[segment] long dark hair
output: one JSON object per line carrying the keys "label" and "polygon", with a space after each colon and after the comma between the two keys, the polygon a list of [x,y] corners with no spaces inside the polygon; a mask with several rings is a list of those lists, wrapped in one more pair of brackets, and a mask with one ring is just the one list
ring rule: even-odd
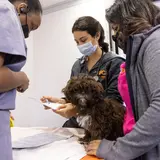
{"label": "long dark hair", "polygon": [[100,34],[99,45],[103,48],[101,49],[105,52],[108,52],[108,46],[109,46],[108,44],[104,42],[105,38],[105,35],[104,30],[102,26],[99,22],[100,21],[98,21],[92,17],[88,16],[83,16],[85,17],[81,17],[77,20],[76,21],[73,26],[72,29],[72,33],[74,33],[76,31],[85,31],[91,35],[93,37],[95,37],[98,32],[100,32]]}
{"label": "long dark hair", "polygon": [[148,30],[154,26],[155,26],[158,24],[160,24],[160,9],[156,6],[155,6],[151,0],[116,0],[114,4],[108,9],[106,11],[106,19],[107,19],[109,23],[119,24],[120,26],[120,31],[125,35],[123,36],[127,37],[130,35],[137,34],[143,32],[144,30]]}

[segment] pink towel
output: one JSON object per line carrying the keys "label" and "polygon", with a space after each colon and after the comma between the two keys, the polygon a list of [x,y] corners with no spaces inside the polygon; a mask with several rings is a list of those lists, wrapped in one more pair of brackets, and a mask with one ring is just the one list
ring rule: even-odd
{"label": "pink towel", "polygon": [[122,65],[121,63],[120,69],[121,67],[121,71],[118,78],[118,89],[123,100],[126,106],[126,112],[124,118],[124,122],[123,126],[124,134],[126,134],[130,132],[135,124],[135,120],[134,118],[131,104],[130,99],[128,88],[128,86],[126,76],[125,65],[125,61]]}

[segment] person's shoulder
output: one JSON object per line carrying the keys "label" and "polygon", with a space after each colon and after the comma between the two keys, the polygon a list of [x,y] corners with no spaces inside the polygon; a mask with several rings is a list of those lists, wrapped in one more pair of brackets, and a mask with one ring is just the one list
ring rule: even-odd
{"label": "person's shoulder", "polygon": [[156,25],[158,26],[152,28],[151,30],[144,34],[145,39],[144,40],[142,46],[142,48],[146,51],[152,49],[154,50],[155,48],[155,50],[160,49],[160,44],[159,46],[160,42],[160,25]]}
{"label": "person's shoulder", "polygon": [[77,73],[81,72],[80,71],[82,58],[78,58],[74,63],[72,67],[72,72]]}
{"label": "person's shoulder", "polygon": [[159,25],[155,27],[151,30],[145,35],[146,37],[141,47],[141,54],[139,54],[140,60],[142,59],[145,64],[145,62],[148,63],[148,61],[149,61],[155,58],[160,55],[160,25]]}
{"label": "person's shoulder", "polygon": [[117,63],[115,62],[120,63],[121,63],[125,62],[125,58],[121,56],[116,54],[113,52],[106,52],[108,53],[104,53],[103,59],[103,63],[109,62],[107,63],[112,62]]}
{"label": "person's shoulder", "polygon": [[0,8],[1,16],[4,14],[6,16],[10,15],[15,14],[15,7],[12,5],[14,4],[12,4],[7,0],[1,0],[0,3]]}
{"label": "person's shoulder", "polygon": [[14,29],[15,33],[16,32],[15,28],[16,29],[20,30],[21,29],[20,22],[18,18],[18,15],[14,6],[15,5],[13,5],[7,0],[0,0],[0,21],[2,22],[0,26],[2,30],[4,28],[7,32],[7,30],[11,30],[10,31]]}
{"label": "person's shoulder", "polygon": [[74,62],[73,67],[79,67],[80,65],[80,64],[84,63],[85,59],[84,57],[79,57],[81,58],[76,58],[78,59]]}
{"label": "person's shoulder", "polygon": [[84,57],[80,57],[82,58],[78,58],[75,62],[72,67],[72,77],[74,75],[75,76],[81,72],[81,68],[84,63]]}
{"label": "person's shoulder", "polygon": [[7,0],[0,0],[0,23],[1,21],[0,30],[0,42],[1,40],[0,48],[0,52],[1,52],[14,55],[19,55],[26,56],[26,52],[25,47],[26,47],[25,43],[24,36],[19,18],[16,10],[14,6]]}

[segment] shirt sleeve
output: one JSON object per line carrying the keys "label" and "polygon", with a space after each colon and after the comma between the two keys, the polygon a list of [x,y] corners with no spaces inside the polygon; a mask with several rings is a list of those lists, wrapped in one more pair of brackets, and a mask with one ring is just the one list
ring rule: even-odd
{"label": "shirt sleeve", "polygon": [[80,74],[81,67],[80,66],[80,60],[77,60],[73,65],[71,71],[71,73],[70,78],[74,76],[76,76]]}
{"label": "shirt sleeve", "polygon": [[6,54],[5,57],[5,63],[8,64],[12,63],[13,60],[13,63],[27,59],[26,58],[26,47],[24,37],[20,23],[14,7],[10,2],[2,0],[1,2],[0,0],[0,23],[1,21],[0,28],[0,53],[2,53]]}
{"label": "shirt sleeve", "polygon": [[[145,108],[148,108],[141,118],[138,120],[135,126],[132,131],[128,134],[121,138],[118,138],[117,141],[113,141],[103,140],[102,141],[99,148],[97,152],[97,156],[100,157],[104,158],[107,160],[118,160],[122,159],[125,160],[134,159],[150,151],[156,147],[160,142],[160,47],[159,34],[156,34],[146,46],[145,55],[143,55],[143,68],[145,75],[146,80],[148,84],[150,92],[150,104]],[[157,149],[155,148],[155,152],[152,152],[151,159],[157,159],[156,155],[159,157],[158,147]],[[140,107],[142,106],[137,106]]]}

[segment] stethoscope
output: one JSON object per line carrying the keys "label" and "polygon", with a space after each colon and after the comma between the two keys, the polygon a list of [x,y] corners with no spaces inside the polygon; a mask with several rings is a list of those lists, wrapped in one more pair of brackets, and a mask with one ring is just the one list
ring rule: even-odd
{"label": "stethoscope", "polygon": [[[101,65],[103,60],[104,53],[102,50],[102,54],[98,63],[100,64],[98,68],[95,73],[95,76],[92,77],[97,81],[99,81],[99,76],[104,76],[100,74],[99,73],[101,69]],[[83,57],[82,58],[82,59],[80,63],[81,64],[81,68],[80,73],[82,73],[82,64],[83,64],[89,59],[87,58],[89,57],[85,56]]]}

